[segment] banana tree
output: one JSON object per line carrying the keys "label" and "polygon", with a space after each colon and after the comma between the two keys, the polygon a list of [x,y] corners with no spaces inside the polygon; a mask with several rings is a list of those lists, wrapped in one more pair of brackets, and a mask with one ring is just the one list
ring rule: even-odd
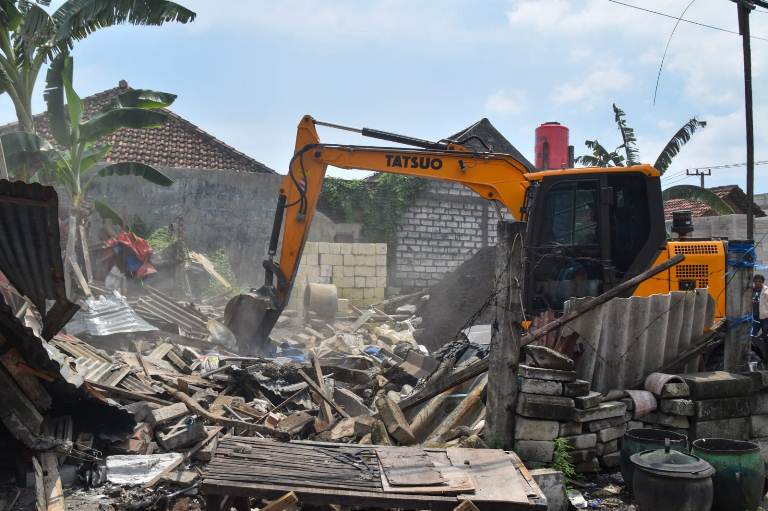
{"label": "banana tree", "polygon": [[45,8],[49,6],[51,0],[0,0],[0,94],[7,93],[14,106],[21,131],[34,132],[31,102],[35,85],[42,67],[56,55],[71,49],[76,41],[84,38],[98,29],[125,23],[156,26],[173,21],[184,23],[193,21],[196,15],[192,11],[168,0],[66,0],[50,14]]}
{"label": "banana tree", "polygon": [[586,140],[585,145],[592,151],[592,155],[584,155],[580,156],[575,159],[576,163],[591,167],[624,166],[624,157],[618,153],[621,146],[610,152],[606,149],[596,140]]}
{"label": "banana tree", "polygon": [[[122,128],[142,129],[160,127],[166,122],[167,113],[161,110],[174,102],[176,95],[148,90],[129,90],[116,96],[100,111],[85,119],[85,105],[72,86],[73,59],[64,52],[53,60],[47,74],[47,85],[44,97],[46,103],[50,129],[58,148],[49,152],[49,160],[45,170],[48,179],[53,179],[66,189],[70,197],[69,228],[67,238],[66,257],[69,263],[65,277],[69,276],[70,266],[75,267],[75,247],[78,228],[88,215],[86,195],[95,178],[119,175],[139,177],[161,186],[169,186],[174,182],[152,166],[137,162],[122,162],[102,165],[112,149],[110,145],[103,142],[103,138]],[[98,203],[99,211],[111,211],[106,204]]]}

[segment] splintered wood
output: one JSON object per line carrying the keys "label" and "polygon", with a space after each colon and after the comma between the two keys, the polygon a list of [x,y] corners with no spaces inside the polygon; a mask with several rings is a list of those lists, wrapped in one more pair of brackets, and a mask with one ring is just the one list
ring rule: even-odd
{"label": "splintered wood", "polygon": [[524,467],[516,455],[499,450],[449,449],[423,449],[415,447],[381,447],[315,442],[280,443],[275,441],[236,436],[220,439],[216,455],[203,473],[202,492],[214,496],[248,497],[276,500],[293,490],[303,504],[366,507],[452,510],[465,501],[471,501],[478,509],[546,510],[545,499],[537,485],[523,474]]}

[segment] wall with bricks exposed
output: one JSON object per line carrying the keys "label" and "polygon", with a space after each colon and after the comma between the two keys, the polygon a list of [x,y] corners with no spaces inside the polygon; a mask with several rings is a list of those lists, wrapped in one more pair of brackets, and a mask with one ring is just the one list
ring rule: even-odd
{"label": "wall with bricks exposed", "polygon": [[383,301],[387,281],[387,245],[383,243],[346,243],[306,242],[290,302],[288,308],[302,310],[305,287],[307,283],[320,283],[333,284],[338,288],[339,298],[348,298],[352,304],[361,305]]}
{"label": "wall with bricks exposed", "polygon": [[425,288],[435,283],[483,247],[496,244],[496,227],[498,216],[492,203],[481,198],[473,191],[459,184],[436,181],[430,181],[426,187],[418,193],[413,204],[403,215],[397,232],[396,243],[390,255],[390,285],[403,292]]}

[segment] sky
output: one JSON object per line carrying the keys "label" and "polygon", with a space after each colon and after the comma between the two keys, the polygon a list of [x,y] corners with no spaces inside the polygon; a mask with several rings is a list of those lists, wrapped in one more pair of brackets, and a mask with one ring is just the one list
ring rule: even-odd
{"label": "sky", "polygon": [[[660,62],[676,20],[637,10],[608,0],[322,0],[178,0],[199,15],[193,23],[150,27],[121,26],[100,30],[74,46],[75,87],[82,97],[114,86],[123,78],[133,87],[160,90],[179,94],[171,109],[213,135],[283,174],[293,152],[296,126],[304,113],[332,123],[386,130],[428,139],[441,139],[486,117],[532,162],[535,128],[544,121],[559,121],[570,128],[570,139],[578,155],[586,153],[583,140],[596,138],[611,150],[621,143],[610,105],[620,105],[638,136],[641,159],[651,163],[675,131],[693,116],[709,122],[676,157],[662,184],[698,184],[698,178],[684,178],[685,169],[746,162],[741,39],[738,35],[682,22],[671,39],[661,75],[655,105],[653,98]],[[768,11],[757,10],[751,16],[756,161],[768,160]],[[738,32],[735,3],[723,0],[625,0],[629,4],[677,16],[689,5],[685,19]],[[744,186],[745,168],[713,169],[706,186],[737,183]],[[321,141],[336,143],[377,143],[352,134],[321,128]],[[756,167],[756,193],[768,192],[768,164]],[[0,123],[15,120],[11,103],[4,94],[0,98]],[[329,174],[349,178],[364,177],[364,172],[334,169]],[[41,79],[34,100],[36,111],[44,110]]]}

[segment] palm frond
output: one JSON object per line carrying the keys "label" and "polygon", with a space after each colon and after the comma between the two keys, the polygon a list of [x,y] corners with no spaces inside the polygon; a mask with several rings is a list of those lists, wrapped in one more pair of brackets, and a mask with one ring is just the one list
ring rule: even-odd
{"label": "palm frond", "polygon": [[[64,99],[65,95],[64,74],[68,68],[71,73],[71,66],[66,66],[66,61],[72,59],[67,54],[61,53],[52,62],[47,72],[46,79],[46,88],[44,92],[44,99],[47,105],[47,114],[51,131],[57,143],[62,146],[67,147],[71,144],[71,131]],[[68,78],[71,84],[71,74]]]}
{"label": "palm frond", "polygon": [[653,166],[663,174],[669,167],[673,159],[680,151],[685,144],[690,141],[693,134],[699,129],[706,127],[706,121],[700,121],[694,117],[691,119],[677,131],[666,145],[659,155]]}
{"label": "palm frond", "polygon": [[56,43],[62,51],[72,47],[73,42],[84,38],[94,31],[103,28],[125,23],[140,25],[158,26],[168,22],[176,22],[185,23],[193,21],[196,16],[194,12],[174,2],[163,0],[68,0],[54,12],[53,18],[57,27]]}
{"label": "palm frond", "polygon": [[18,9],[14,0],[0,0],[0,26],[11,32],[15,30],[23,20],[23,13]]}
{"label": "palm frond", "polygon": [[109,165],[99,170],[97,174],[102,177],[111,176],[133,176],[140,177],[148,181],[161,186],[171,186],[174,181],[152,166],[137,162],[121,162]]}
{"label": "palm frond", "polygon": [[733,209],[725,201],[708,189],[691,185],[678,185],[663,190],[662,195],[662,200],[681,199],[704,203],[717,213],[721,215],[734,214]]}
{"label": "palm frond", "polygon": [[80,135],[84,141],[93,142],[122,128],[155,128],[160,127],[167,121],[167,115],[165,112],[153,110],[147,110],[139,108],[121,108],[95,114],[87,121],[80,124]]}
{"label": "palm frond", "polygon": [[119,214],[103,202],[95,199],[93,204],[95,210],[103,219],[112,221],[114,223],[124,229],[126,229],[127,223]]}
{"label": "palm frond", "polygon": [[583,165],[587,167],[596,167],[600,166],[601,161],[597,158],[593,156],[589,155],[581,155],[583,156],[576,157],[575,160],[576,163]]}
{"label": "palm frond", "polygon": [[165,108],[171,105],[178,95],[145,89],[132,89],[115,96],[101,111],[105,111],[117,108],[131,108],[154,109]]}
{"label": "palm frond", "polygon": [[627,165],[635,165],[639,164],[639,152],[636,145],[637,141],[634,129],[627,125],[625,112],[613,104],[613,109],[615,116],[615,121],[622,136],[623,144],[619,147],[623,148],[626,155],[626,161]]}

